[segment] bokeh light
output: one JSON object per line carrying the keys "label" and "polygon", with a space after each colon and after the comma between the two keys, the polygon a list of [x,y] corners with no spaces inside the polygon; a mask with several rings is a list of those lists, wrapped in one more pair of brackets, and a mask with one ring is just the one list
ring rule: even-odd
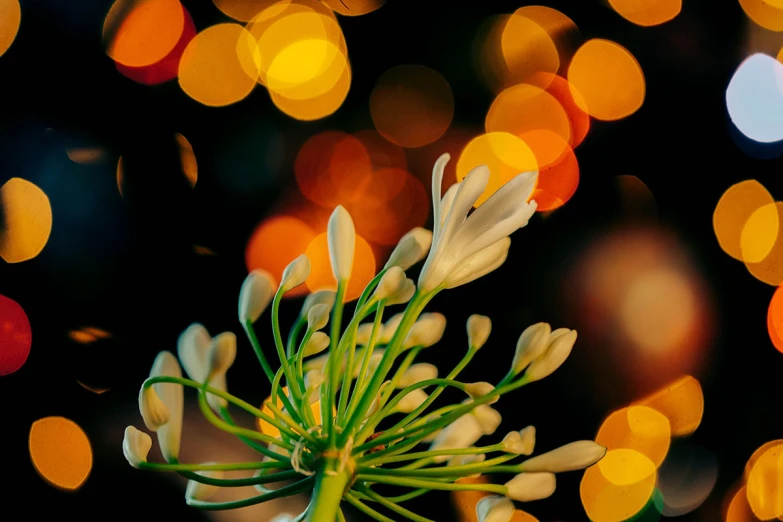
{"label": "bokeh light", "polygon": [[107,158],[108,155],[104,149],[97,147],[75,147],[73,148],[66,149],[66,154],[72,162],[82,165],[90,165],[100,163]]}
{"label": "bokeh light", "polygon": [[725,522],[760,522],[755,516],[749,504],[747,494],[747,487],[744,485],[735,491],[731,497],[725,512]]}
{"label": "bokeh light", "polygon": [[280,111],[293,118],[303,121],[313,121],[323,118],[332,114],[340,108],[348,94],[351,85],[352,73],[346,58],[343,67],[341,74],[334,84],[326,91],[312,98],[298,99],[290,98],[274,90],[270,91],[271,100]]}
{"label": "bokeh light", "polygon": [[[457,522],[478,522],[476,511],[476,504],[483,498],[491,494],[487,492],[477,491],[451,491],[449,494],[451,503],[454,513]],[[477,477],[465,477],[457,479],[454,483],[461,484],[486,484],[490,482],[486,475],[481,475]]]}
{"label": "bokeh light", "polygon": [[765,443],[755,450],[746,463],[743,473],[743,479],[746,483],[754,466],[761,456],[765,454],[771,448],[779,446],[783,446],[783,439],[775,439],[777,440],[772,440]]}
{"label": "bokeh light", "polygon": [[[316,235],[312,228],[302,221],[292,216],[281,215],[271,217],[265,220],[255,229],[247,243],[245,251],[245,259],[247,270],[262,269],[268,271],[279,284],[286,266],[297,257],[305,252],[309,245]],[[305,285],[301,285],[286,294],[288,298],[309,293]]]}
{"label": "bokeh light", "polygon": [[[748,219],[742,233],[741,240],[748,236],[746,243],[753,246],[755,242],[760,245],[749,251],[757,255],[765,249],[771,243],[771,249],[760,261],[756,262],[745,260],[745,265],[749,271],[756,279],[773,286],[778,286],[783,283],[783,242],[777,240],[779,230],[783,230],[783,202],[777,202],[773,205],[768,205],[759,209]],[[746,233],[749,224],[756,229]],[[774,233],[775,238],[772,242],[769,237]],[[744,254],[746,249],[742,249]]]}
{"label": "bokeh light", "polygon": [[621,175],[614,178],[619,194],[619,202],[623,215],[632,219],[648,219],[657,217],[658,212],[657,205],[655,198],[651,191],[643,181],[636,176],[632,175]]}
{"label": "bokeh light", "polygon": [[479,206],[502,186],[520,173],[538,170],[537,160],[531,148],[523,141],[515,135],[505,132],[490,132],[476,137],[465,146],[458,160],[456,168],[456,175],[457,181],[462,181],[473,168],[482,165],[487,165],[491,173],[485,190],[474,206]]}
{"label": "bokeh light", "polygon": [[675,18],[680,12],[682,8],[682,0],[609,0],[609,4],[620,16],[633,23],[640,26],[652,26],[659,25]]}
{"label": "bokeh light", "polygon": [[602,39],[593,39],[584,43],[575,54],[569,67],[567,77],[574,90],[574,99],[581,108],[596,119],[609,121],[624,118],[636,112],[643,104],[646,90],[644,75],[639,64],[631,53],[617,43]]}
{"label": "bokeh light", "polygon": [[618,522],[626,520],[640,512],[647,504],[653,493],[656,480],[655,465],[645,456],[633,450],[620,449],[608,451],[598,465],[592,466],[585,471],[580,486],[580,494],[583,506],[590,519],[594,522]]}
{"label": "bokeh light", "polygon": [[735,259],[743,261],[742,238],[743,231],[748,220],[758,209],[774,203],[773,199],[765,187],[755,180],[746,180],[733,185],[726,190],[717,203],[713,216],[713,228],[722,250]]}
{"label": "bokeh light", "polygon": [[758,263],[765,259],[775,244],[778,234],[779,224],[778,211],[775,204],[768,204],[757,209],[749,216],[743,227],[740,237],[740,244],[743,260],[747,263]]}
{"label": "bokeh light", "polygon": [[642,406],[632,406],[622,408],[614,412],[603,422],[595,439],[596,443],[605,446],[608,450],[621,449],[628,449],[633,450],[647,457],[656,466],[660,466],[667,454],[670,446],[671,433],[668,419],[661,413],[651,408]]}
{"label": "bokeh light", "polygon": [[704,411],[704,398],[702,388],[698,380],[692,376],[686,375],[654,393],[636,402],[636,404],[650,407],[658,411],[668,418],[672,436],[684,436],[693,433],[701,423]]}
{"label": "bokeh light", "polygon": [[0,0],[0,57],[7,51],[14,41],[19,29],[21,21],[21,9],[19,0]]}
{"label": "bokeh light", "polygon": [[321,0],[321,2],[336,12],[344,16],[360,16],[374,11],[378,9],[386,3],[386,0]]}
{"label": "bokeh light", "polygon": [[747,15],[755,23],[771,31],[783,31],[783,5],[774,5],[779,0],[739,0],[740,4]]}
{"label": "bokeh light", "polygon": [[174,136],[179,152],[180,160],[182,171],[192,189],[196,184],[198,179],[198,166],[195,154],[192,146],[188,140],[181,134],[175,132]]}
{"label": "bokeh light", "polygon": [[279,3],[281,0],[213,0],[214,5],[224,14],[236,20],[244,22],[248,22],[261,12],[274,4]]}
{"label": "bokeh light", "polygon": [[547,73],[539,72],[528,78],[527,83],[541,88],[555,98],[565,112],[569,120],[570,126],[570,147],[575,148],[585,139],[590,127],[590,115],[583,110],[584,102],[576,103],[575,98],[581,97],[576,88],[569,84],[568,80],[560,76]]}
{"label": "bokeh light", "polygon": [[776,444],[765,449],[753,464],[747,479],[747,496],[749,504],[754,514],[762,520],[769,520],[775,518],[783,517],[783,444]]}
{"label": "bokeh light", "polygon": [[550,211],[560,207],[568,201],[575,193],[579,183],[579,166],[575,154],[571,148],[559,135],[547,130],[534,130],[525,133],[521,137],[534,153],[539,167],[539,174],[536,187],[531,198],[537,202],[537,212]]}
{"label": "bokeh light", "polygon": [[100,340],[109,338],[112,336],[109,332],[99,328],[93,327],[84,327],[79,329],[75,329],[68,332],[68,335],[70,339],[79,344],[90,344]]}
{"label": "bokeh light", "polygon": [[[260,418],[257,418],[257,426],[258,430],[267,435],[277,438],[281,437],[281,433],[277,427]],[[315,419],[318,420],[321,418],[321,413],[320,398],[314,402],[310,403],[310,409]],[[269,407],[272,401],[271,395],[264,400],[262,407],[262,412],[272,418],[277,418],[273,412]],[[285,411],[282,399],[278,396],[276,401],[276,405],[279,410]],[[287,397],[289,396],[289,391],[288,387],[283,387],[282,390]]]}
{"label": "bokeh light", "polygon": [[783,140],[783,93],[780,88],[783,83],[783,65],[773,57],[757,52],[745,59],[739,66],[732,77],[726,90],[726,101],[729,117],[740,132],[752,140],[763,143],[771,143]]}
{"label": "bokeh light", "polygon": [[700,446],[678,443],[673,445],[665,461],[658,471],[658,487],[663,497],[663,515],[667,517],[677,517],[692,512],[701,506],[712,492],[718,479],[718,459],[714,453]]}
{"label": "bokeh light", "polygon": [[212,26],[200,32],[190,41],[181,58],[178,71],[180,88],[189,96],[204,105],[217,107],[233,104],[245,98],[255,87],[259,69],[258,53],[255,41],[249,32],[242,26],[230,22]]}
{"label": "bokeh light", "polygon": [[375,126],[379,133],[393,143],[403,147],[420,147],[436,141],[443,135],[451,123],[454,113],[454,98],[448,82],[439,72],[421,65],[399,65],[388,70],[380,76],[370,96],[370,112]]}
{"label": "bokeh light", "polygon": [[[305,252],[311,263],[311,271],[306,283],[307,287],[313,292],[325,289],[337,290],[337,283],[332,272],[329,255],[327,234],[323,233],[316,236],[310,243]],[[375,275],[376,267],[375,256],[371,247],[363,237],[356,235],[355,248],[352,272],[348,280],[345,297],[345,301],[351,301],[359,297],[367,284]]]}
{"label": "bokeh light", "polygon": [[0,376],[8,375],[15,372],[21,368],[27,360],[31,349],[32,337],[30,322],[23,308],[15,301],[7,297],[0,295]]}
{"label": "bokeh light", "polygon": [[185,17],[183,8],[179,0],[116,0],[106,16],[103,28],[103,39],[106,52],[115,62],[132,67],[143,67],[159,62],[174,49],[182,34],[185,26]]}
{"label": "bokeh light", "polygon": [[73,421],[62,417],[54,416],[40,419],[32,424],[29,435],[29,451],[33,465],[42,478],[55,487],[70,491],[79,489],[87,479],[91,471],[93,462],[93,454],[89,439],[83,430]]}
{"label": "bokeh light", "polygon": [[19,263],[36,257],[44,248],[48,242],[52,227],[52,208],[48,197],[38,186],[29,181],[19,178],[11,178],[0,189],[0,216],[2,217],[0,233],[0,255],[7,263]]}

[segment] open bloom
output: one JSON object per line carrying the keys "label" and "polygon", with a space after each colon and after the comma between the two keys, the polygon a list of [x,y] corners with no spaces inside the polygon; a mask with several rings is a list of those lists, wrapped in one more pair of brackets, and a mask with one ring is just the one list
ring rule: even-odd
{"label": "open bloom", "polygon": [[441,286],[451,288],[467,283],[496,269],[505,261],[510,243],[508,236],[516,230],[526,225],[536,209],[535,201],[527,202],[536,185],[537,172],[522,173],[504,185],[468,217],[469,212],[486,188],[489,178],[489,169],[483,165],[473,169],[463,181],[451,187],[444,197],[440,198],[444,167],[451,157],[445,153],[437,160],[433,170],[432,187],[434,226],[432,246],[419,278],[418,285],[422,291],[431,291]]}

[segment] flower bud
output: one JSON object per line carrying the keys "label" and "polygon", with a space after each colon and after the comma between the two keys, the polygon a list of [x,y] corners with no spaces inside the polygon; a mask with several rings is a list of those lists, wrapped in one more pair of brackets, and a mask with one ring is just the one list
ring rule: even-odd
{"label": "flower bud", "polygon": [[235,361],[236,353],[236,335],[232,332],[224,332],[214,337],[209,356],[209,376],[224,375]]}
{"label": "flower bud", "polygon": [[520,336],[517,343],[516,350],[512,364],[512,372],[515,376],[524,370],[537,358],[543,353],[546,348],[551,330],[550,324],[545,323],[537,323],[526,328]]}
{"label": "flower bud", "polygon": [[395,266],[387,270],[378,284],[372,297],[373,301],[378,301],[386,299],[391,296],[395,295],[402,287],[406,280],[405,272],[400,268]]}
{"label": "flower bud", "polygon": [[356,237],[354,225],[350,215],[343,206],[338,205],[335,209],[330,217],[327,228],[327,233],[328,245],[333,274],[338,281],[346,281],[349,279],[352,269],[355,247],[355,239]]}
{"label": "flower bud", "polygon": [[432,241],[432,232],[421,227],[416,227],[402,236],[386,263],[385,268],[396,266],[406,270],[423,259],[429,251]]}
{"label": "flower bud", "polygon": [[390,318],[384,323],[383,328],[378,340],[378,344],[385,345],[389,343],[393,337],[402,321],[405,312],[401,312],[396,314]]}
{"label": "flower bud", "polygon": [[480,499],[476,506],[476,511],[478,522],[510,522],[515,510],[513,502],[504,496],[495,495],[491,495]]}
{"label": "flower bud", "polygon": [[131,466],[138,469],[142,463],[146,463],[148,454],[152,446],[152,440],[150,436],[132,426],[128,426],[124,432],[123,447],[123,454]]}
{"label": "flower bud", "polygon": [[531,473],[525,472],[517,475],[505,484],[508,489],[506,496],[511,499],[522,502],[527,502],[546,498],[550,496],[554,493],[556,486],[556,481],[554,473]]}
{"label": "flower bud", "polygon": [[250,272],[243,282],[240,292],[238,310],[239,320],[243,325],[247,322],[255,322],[267,307],[275,295],[276,289],[276,283],[271,274],[264,270],[257,269]]}
{"label": "flower bud", "polygon": [[323,329],[326,325],[328,323],[331,309],[325,304],[315,304],[309,311],[307,316],[308,320],[308,329],[315,331]]}
{"label": "flower bud", "polygon": [[212,344],[212,339],[205,327],[198,323],[193,323],[181,333],[178,339],[178,356],[185,371],[191,379],[199,383],[207,382],[209,369],[206,363],[208,354]]}
{"label": "flower bud", "polygon": [[[214,485],[202,483],[192,479],[188,481],[185,495],[187,504],[192,500],[206,501],[211,498],[219,491],[220,487]],[[214,479],[222,479],[224,476],[224,472],[217,470],[203,470],[201,471],[194,472],[202,476]],[[213,464],[217,464],[214,462],[203,463],[207,465]]]}
{"label": "flower bud", "polygon": [[606,448],[590,440],[583,440],[570,443],[521,463],[521,467],[526,473],[533,472],[550,472],[554,473],[584,469],[598,462],[606,454]]}
{"label": "flower bud", "polygon": [[[447,466],[457,466],[473,464],[484,462],[486,459],[486,454],[470,454],[468,455],[456,455],[451,457],[448,461]],[[478,472],[476,474],[470,475],[466,475],[467,478],[479,477],[482,473]]]}
{"label": "flower bud", "polygon": [[577,332],[573,330],[563,329],[557,329],[549,337],[549,341],[545,351],[536,359],[529,366],[525,374],[528,381],[533,382],[547,377],[563,364],[571,352],[577,337]]}
{"label": "flower bud", "polygon": [[437,343],[442,337],[444,333],[446,325],[446,319],[444,315],[439,313],[426,313],[421,315],[414,325],[410,329],[406,338],[403,344],[404,349],[410,348],[417,346],[429,347]]}
{"label": "flower bud", "polygon": [[412,298],[416,290],[415,282],[411,279],[407,277],[402,283],[396,292],[388,297],[386,300],[386,305],[389,306],[404,304],[408,302]]}
{"label": "flower bud", "polygon": [[410,366],[400,379],[397,385],[397,388],[405,388],[411,385],[427,380],[437,378],[438,374],[438,370],[435,365],[428,363],[418,363]]}
{"label": "flower bud", "polygon": [[415,389],[403,396],[403,398],[396,404],[395,411],[402,413],[410,413],[413,411],[428,399],[428,394],[421,389]]}
{"label": "flower bud", "polygon": [[[159,426],[156,430],[157,437],[161,453],[165,460],[170,462],[178,458],[180,446],[184,409],[184,391],[183,386],[175,383],[155,383],[151,387],[166,409],[168,416],[167,421]],[[168,376],[180,378],[182,374],[180,366],[172,352],[162,351],[156,357],[150,372],[150,377]]]}
{"label": "flower bud", "polygon": [[[363,323],[365,324],[360,324],[358,328],[357,327],[356,340],[357,344],[361,346],[365,346],[369,344],[373,328],[373,323]],[[379,331],[381,331],[384,325],[379,325]]]}
{"label": "flower bud", "polygon": [[318,304],[323,304],[328,307],[329,311],[333,308],[336,297],[336,293],[331,290],[321,290],[316,292],[309,294],[305,299],[300,313],[301,317],[307,317],[312,307]]}
{"label": "flower bud", "polygon": [[486,316],[474,314],[470,316],[467,322],[467,328],[469,347],[476,350],[482,347],[486,342],[491,331],[491,320]]}
{"label": "flower bud", "polygon": [[167,423],[170,417],[168,409],[155,390],[154,386],[142,387],[139,394],[139,408],[145,424],[150,431],[154,432]]}
{"label": "flower bud", "polygon": [[311,264],[309,259],[306,255],[302,254],[287,265],[283,272],[281,284],[282,291],[286,292],[304,283],[309,276],[311,268]]}
{"label": "flower bud", "polygon": [[532,426],[528,426],[522,430],[508,433],[502,442],[503,446],[503,451],[519,455],[530,455],[533,451],[535,443],[535,428]]}
{"label": "flower bud", "polygon": [[307,372],[304,377],[305,381],[305,387],[307,391],[320,387],[325,381],[325,377],[324,373],[320,370],[315,369]]}
{"label": "flower bud", "polygon": [[323,352],[330,344],[330,336],[322,332],[318,331],[313,334],[305,346],[303,356],[306,357]]}
{"label": "flower bud", "polygon": [[[484,434],[478,421],[474,415],[463,415],[443,429],[434,439],[430,447],[430,451],[444,450],[463,449],[474,445],[481,437]],[[436,463],[446,462],[449,458],[449,455],[433,457]]]}
{"label": "flower bud", "polygon": [[471,413],[477,420],[483,435],[492,435],[497,429],[502,421],[502,417],[500,413],[490,406],[482,404],[476,407]]}
{"label": "flower bud", "polygon": [[[484,396],[494,391],[495,387],[491,384],[487,382],[476,382],[474,383],[469,383],[465,385],[465,391],[471,398],[476,399]],[[497,395],[489,404],[494,404],[499,398]]]}

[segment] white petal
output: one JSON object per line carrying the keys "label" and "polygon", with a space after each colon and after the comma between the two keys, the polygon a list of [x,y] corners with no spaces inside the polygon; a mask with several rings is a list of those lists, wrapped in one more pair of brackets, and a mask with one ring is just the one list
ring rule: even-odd
{"label": "white petal", "polygon": [[550,336],[549,343],[544,353],[531,363],[525,374],[530,383],[547,377],[563,364],[571,352],[577,337],[577,333],[575,330],[559,329],[553,332]]}
{"label": "white petal", "polygon": [[160,427],[168,422],[170,415],[167,408],[156,392],[154,386],[145,387],[143,385],[139,393],[139,408],[146,427],[153,432],[157,431]]}
{"label": "white petal", "polygon": [[329,219],[327,231],[328,243],[330,258],[333,274],[338,281],[346,281],[350,276],[353,264],[355,248],[355,240],[356,236],[354,224],[350,215],[343,206],[338,205],[333,212]]}
{"label": "white petal", "polygon": [[546,471],[555,473],[585,469],[599,461],[606,454],[606,448],[589,440],[584,440],[571,443],[523,462],[521,466],[526,473]]}
{"label": "white petal", "polygon": [[[469,395],[474,399],[482,397],[494,391],[495,387],[488,382],[477,382],[473,383],[469,383],[465,385],[465,392]],[[494,399],[497,400],[498,396]],[[487,404],[491,404],[491,402]]]}
{"label": "white petal", "polygon": [[520,473],[504,485],[509,489],[506,496],[514,500],[525,502],[537,500],[549,497],[554,493],[556,486],[556,479],[554,473]]}
{"label": "white petal", "polygon": [[209,354],[209,371],[210,375],[221,374],[225,374],[235,361],[237,348],[236,347],[236,335],[232,332],[224,332],[214,337]]}
{"label": "white petal", "polygon": [[396,293],[388,297],[385,305],[390,306],[407,303],[413,296],[415,294],[416,288],[415,284],[411,278],[406,278]]}
{"label": "white petal", "polygon": [[514,357],[512,363],[512,373],[516,375],[525,369],[546,350],[548,344],[551,331],[551,326],[547,323],[542,322],[528,326],[522,333],[518,339]]}
{"label": "white petal", "polygon": [[404,396],[395,407],[395,410],[402,413],[410,413],[413,411],[428,399],[428,394],[421,389],[415,389]]}
{"label": "white petal", "polygon": [[476,504],[476,511],[478,522],[509,522],[514,514],[514,503],[504,496],[492,495],[483,498]]}
{"label": "white petal", "polygon": [[325,304],[317,304],[311,307],[307,315],[308,323],[308,329],[315,331],[323,329],[329,321],[331,308]]}
{"label": "white petal", "polygon": [[482,315],[474,314],[469,317],[467,323],[467,330],[469,347],[476,350],[482,347],[486,342],[491,331],[491,320],[487,317]]}
{"label": "white petal", "polygon": [[190,379],[197,382],[202,383],[206,381],[208,377],[209,366],[207,357],[211,346],[212,340],[208,332],[204,326],[198,323],[194,323],[184,330],[178,339],[178,355],[183,368]]}
{"label": "white petal", "polygon": [[507,258],[511,240],[507,236],[466,258],[459,263],[448,276],[446,280],[446,288],[454,288],[470,282],[484,276],[498,268],[504,263]]}
{"label": "white petal", "polygon": [[397,385],[397,388],[404,388],[423,381],[437,378],[438,374],[438,370],[435,365],[428,363],[418,363],[410,366],[400,379]]}
{"label": "white petal", "polygon": [[309,276],[311,269],[311,264],[309,259],[306,255],[302,254],[287,265],[283,272],[280,286],[283,290],[285,292],[294,288],[304,283]]}
{"label": "white petal", "polygon": [[244,281],[240,291],[239,300],[239,308],[238,313],[240,322],[244,325],[246,321],[255,322],[267,307],[273,298],[276,291],[276,283],[271,274],[264,270],[257,269],[250,272]]}
{"label": "white petal", "polygon": [[446,164],[450,161],[450,155],[444,152],[436,161],[433,168],[431,192],[432,196],[434,224],[433,225],[434,230],[433,239],[434,243],[440,234],[441,213],[445,213],[441,208],[441,193],[442,181]]}
{"label": "white petal", "polygon": [[397,245],[391,254],[384,268],[389,268],[395,266],[399,266],[402,270],[406,270],[423,259],[427,254],[433,241],[433,233],[428,230],[421,227],[416,227],[402,236]]}
{"label": "white petal", "polygon": [[[467,448],[475,444],[481,437],[483,433],[477,419],[472,415],[468,414],[462,416],[447,426],[436,436],[429,449],[432,451],[441,450],[450,450]],[[432,458],[438,463],[445,462],[449,459],[449,455],[438,456]]]}
{"label": "white petal", "polygon": [[[153,387],[163,403],[165,404],[169,414],[168,422],[158,428],[156,432],[161,452],[165,460],[169,461],[178,458],[180,446],[184,409],[184,390],[182,386],[174,383],[155,383]],[[163,376],[182,377],[180,366],[172,353],[165,351],[159,353],[154,362],[149,377]]]}
{"label": "white petal", "polygon": [[373,294],[373,302],[385,299],[396,294],[400,290],[405,283],[406,279],[405,273],[401,267],[393,266],[387,270],[379,282]]}
{"label": "white petal", "polygon": [[449,187],[443,196],[441,200],[441,210],[440,221],[438,225],[438,228],[442,229],[443,226],[453,203],[458,190],[462,183],[457,182]]}
{"label": "white petal", "polygon": [[139,468],[141,463],[147,462],[147,457],[152,445],[152,440],[150,436],[132,426],[128,426],[124,432],[123,447],[123,453],[127,461],[135,468]]}

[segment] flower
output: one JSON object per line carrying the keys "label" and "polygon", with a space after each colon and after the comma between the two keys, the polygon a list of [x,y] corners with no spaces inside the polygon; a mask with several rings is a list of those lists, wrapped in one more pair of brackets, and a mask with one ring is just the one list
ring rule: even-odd
{"label": "flower", "polygon": [[514,504],[507,497],[496,495],[491,495],[481,499],[476,506],[476,511],[478,522],[509,522],[513,516],[514,510]]}
{"label": "flower", "polygon": [[465,392],[473,398],[477,398],[482,397],[492,392],[495,388],[493,385],[487,382],[477,382],[475,383],[470,383],[465,385]]}
{"label": "flower", "polygon": [[135,468],[140,468],[142,463],[146,463],[148,455],[152,445],[152,440],[150,436],[132,426],[128,426],[124,433],[123,446],[123,453],[127,461]]}
{"label": "flower", "polygon": [[317,304],[311,307],[307,315],[308,325],[308,329],[315,331],[323,329],[329,321],[330,307],[325,304]]}
{"label": "flower", "polygon": [[552,332],[549,336],[548,342],[546,348],[543,353],[530,364],[525,374],[528,381],[533,382],[547,377],[563,364],[572,350],[577,337],[577,331],[562,328]]}
{"label": "flower", "polygon": [[311,268],[311,264],[309,259],[306,255],[302,254],[287,265],[282,274],[282,279],[279,290],[284,293],[304,283],[309,276]]}
{"label": "flower", "polygon": [[336,293],[331,290],[320,290],[310,294],[305,299],[300,313],[300,317],[308,317],[309,312],[315,305],[322,304],[326,305],[329,311],[331,312],[336,298]]}
{"label": "flower", "polygon": [[[471,415],[464,415],[456,420],[441,431],[430,445],[430,451],[450,450],[467,448],[476,443],[484,434],[481,426],[475,416]],[[436,462],[447,462],[449,455],[433,457]]]}
{"label": "flower", "polygon": [[478,350],[486,343],[491,331],[491,320],[487,317],[482,315],[474,314],[469,317],[467,323],[468,342],[471,349]]}
{"label": "flower", "polygon": [[352,269],[355,247],[355,228],[350,214],[341,205],[336,207],[329,219],[327,232],[328,246],[333,273],[337,281],[347,281],[350,276]]}
{"label": "flower", "polygon": [[508,498],[522,502],[527,502],[546,498],[552,495],[556,488],[556,479],[554,473],[546,472],[527,472],[518,474],[504,485],[508,488],[506,495]]}
{"label": "flower", "polygon": [[438,378],[438,370],[435,365],[428,363],[418,363],[409,367],[407,371],[402,376],[397,385],[397,388],[404,388],[426,380]]}
{"label": "flower", "polygon": [[421,389],[415,389],[403,396],[394,410],[403,413],[409,413],[413,411],[428,399],[428,395]]}
{"label": "flower", "polygon": [[[222,391],[226,391],[226,377],[225,373],[233,362],[236,352],[236,338],[233,333],[227,332],[212,339],[202,324],[194,323],[181,334],[178,340],[178,353],[182,366],[189,377],[193,380],[200,383],[208,382],[209,386]],[[207,399],[211,407],[218,412],[226,405],[226,400],[212,394],[208,394]],[[219,367],[213,367],[216,363]]]}
{"label": "flower", "polygon": [[534,360],[540,356],[546,348],[551,330],[550,324],[545,323],[538,323],[529,326],[523,331],[518,340],[514,357],[512,364],[512,374],[516,375],[525,370],[530,364]]}
{"label": "flower", "polygon": [[444,315],[439,313],[426,313],[421,315],[419,319],[410,330],[403,344],[403,348],[410,348],[417,346],[429,347],[437,343],[442,337],[444,333],[446,325],[446,319]]}
{"label": "flower", "polygon": [[328,335],[321,331],[313,333],[304,348],[303,356],[306,357],[318,354],[324,351],[330,345],[330,339]]}
{"label": "flower", "polygon": [[522,468],[527,472],[538,472],[542,471],[553,472],[563,472],[584,469],[598,462],[606,454],[606,448],[590,440],[583,440],[570,443],[526,461],[522,464]]}
{"label": "flower", "polygon": [[436,162],[433,171],[432,188],[434,227],[432,246],[419,277],[418,286],[423,292],[431,292],[442,285],[446,288],[453,288],[487,274],[498,267],[504,262],[510,242],[508,235],[526,225],[536,209],[535,201],[527,202],[536,185],[537,172],[522,173],[504,185],[468,217],[469,211],[484,191],[489,179],[489,169],[483,165],[473,169],[463,181],[451,187],[444,197],[440,198],[442,180],[445,167],[451,156],[444,154]]}
{"label": "flower", "polygon": [[276,290],[276,284],[271,274],[263,270],[257,269],[250,272],[244,281],[240,291],[238,310],[239,320],[242,325],[248,321],[255,322],[267,307],[273,298]]}
{"label": "flower", "polygon": [[[155,405],[148,403],[140,405],[142,416],[149,430],[157,433],[158,441],[165,460],[170,461],[178,458],[181,438],[184,402],[184,391],[181,385],[173,383],[157,383],[146,387],[142,386],[141,396],[152,393],[160,403]],[[161,351],[156,358],[150,373],[150,378],[165,376],[178,378],[182,376],[180,366],[176,358],[171,352]],[[161,411],[154,413],[149,408],[161,408],[165,409],[165,421],[160,415]],[[153,404],[156,399],[152,399]]]}
{"label": "flower", "polygon": [[392,252],[384,268],[399,267],[404,271],[423,259],[427,254],[430,248],[433,236],[432,232],[421,227],[416,227],[402,236],[395,248]]}

